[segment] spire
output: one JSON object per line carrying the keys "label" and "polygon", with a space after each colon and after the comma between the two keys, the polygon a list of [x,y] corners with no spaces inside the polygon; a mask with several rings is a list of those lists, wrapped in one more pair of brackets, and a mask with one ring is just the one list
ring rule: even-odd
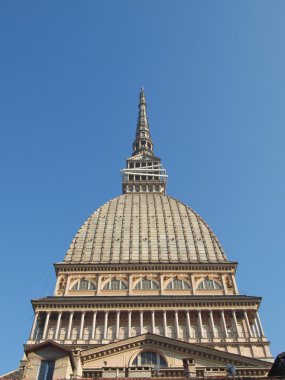
{"label": "spire", "polygon": [[123,194],[132,193],[160,193],[165,194],[167,178],[166,170],[162,166],[160,158],[155,156],[153,152],[153,143],[151,139],[146,110],[146,101],[143,86],[140,91],[139,102],[139,108],[136,131],[136,136],[133,145],[133,152],[132,157],[128,158],[126,162],[126,168],[121,170],[122,181]]}
{"label": "spire", "polygon": [[133,144],[133,156],[141,152],[147,152],[153,156],[153,144],[151,139],[148,121],[146,109],[147,105],[146,104],[146,100],[143,86],[141,88],[139,98],[139,102],[138,109],[139,107],[137,122],[136,135],[135,140]]}

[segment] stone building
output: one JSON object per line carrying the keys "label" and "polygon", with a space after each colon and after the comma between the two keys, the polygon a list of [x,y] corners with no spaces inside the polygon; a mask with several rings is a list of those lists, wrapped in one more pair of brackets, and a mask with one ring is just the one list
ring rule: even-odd
{"label": "stone building", "polygon": [[22,362],[23,380],[44,380],[66,378],[156,377],[182,377],[188,370],[191,376],[226,376],[227,365],[234,365],[239,376],[258,377],[266,375],[271,366],[271,353],[258,314],[261,298],[239,294],[235,278],[237,263],[228,260],[218,239],[203,219],[193,210],[178,200],[166,194],[167,176],[159,158],[155,156],[147,117],[145,96],[142,88],[140,93],[138,118],[132,156],[126,160],[126,168],[122,170],[122,194],[97,209],[83,224],[75,236],[63,261],[55,265],[57,279],[53,296],[32,300],[35,316],[29,339],[25,346],[25,356]]}

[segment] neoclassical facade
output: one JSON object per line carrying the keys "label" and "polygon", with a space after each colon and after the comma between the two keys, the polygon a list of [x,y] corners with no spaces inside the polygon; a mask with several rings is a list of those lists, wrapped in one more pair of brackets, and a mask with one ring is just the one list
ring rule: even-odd
{"label": "neoclassical facade", "polygon": [[258,313],[261,298],[239,294],[235,278],[237,263],[228,260],[216,236],[203,219],[193,210],[173,197],[166,195],[167,175],[159,157],[155,157],[146,111],[145,95],[142,88],[140,95],[137,126],[132,156],[126,160],[126,168],[122,170],[122,194],[97,209],[83,224],[75,236],[63,261],[55,264],[57,280],[53,296],[32,300],[35,316],[30,335],[25,347],[25,356],[22,362],[24,380],[45,380],[63,378],[157,377],[180,377],[187,372],[192,376],[226,376],[226,365],[234,365],[238,375],[257,377],[266,375],[271,366],[272,358]]}

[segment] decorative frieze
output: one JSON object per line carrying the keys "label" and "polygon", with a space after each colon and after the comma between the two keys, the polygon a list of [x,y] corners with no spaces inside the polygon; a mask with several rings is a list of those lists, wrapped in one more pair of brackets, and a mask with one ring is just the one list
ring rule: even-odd
{"label": "decorative frieze", "polygon": [[148,272],[148,273],[160,271],[164,273],[173,272],[178,273],[179,271],[200,272],[228,272],[235,273],[237,266],[237,262],[215,263],[186,263],[184,264],[159,264],[155,263],[149,264],[132,264],[128,263],[122,264],[119,263],[115,265],[110,263],[106,264],[95,265],[90,263],[86,264],[82,263],[58,263],[54,265],[57,275],[61,272],[93,272],[91,273],[102,272],[110,273],[115,272],[128,272],[132,273],[137,272]]}

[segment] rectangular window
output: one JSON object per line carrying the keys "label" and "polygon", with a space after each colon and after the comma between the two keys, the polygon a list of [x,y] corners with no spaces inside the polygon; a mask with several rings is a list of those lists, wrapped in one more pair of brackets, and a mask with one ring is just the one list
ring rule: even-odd
{"label": "rectangular window", "polygon": [[40,366],[38,378],[37,380],[52,380],[54,371],[55,361],[42,361]]}

